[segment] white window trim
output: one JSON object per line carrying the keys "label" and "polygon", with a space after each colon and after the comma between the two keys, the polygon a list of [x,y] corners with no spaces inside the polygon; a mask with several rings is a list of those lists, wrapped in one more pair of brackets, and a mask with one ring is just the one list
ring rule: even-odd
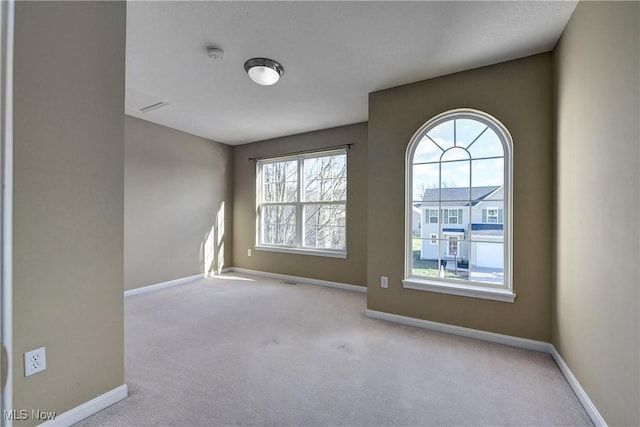
{"label": "white window trim", "polygon": [[[345,248],[342,250],[304,247],[302,244],[303,227],[302,223],[303,207],[309,204],[344,204],[346,213],[348,210],[348,171],[347,172],[347,197],[344,203],[336,201],[326,202],[313,202],[301,201],[304,170],[304,159],[320,157],[324,157],[328,155],[344,154],[346,158],[346,166],[348,170],[348,158],[346,147],[339,149],[332,149],[305,154],[301,154],[261,159],[256,162],[256,222],[255,249],[261,251],[315,256],[347,259],[347,226],[345,221]],[[269,202],[261,203],[262,180],[261,165],[269,163],[285,161],[295,159],[298,163],[298,179],[297,202]],[[265,244],[261,243],[261,216],[260,205],[293,205],[301,208],[296,210],[296,234],[294,242],[296,246],[275,245]]]}
{"label": "white window trim", "polygon": [[[438,224],[439,222],[439,211],[436,209],[427,209],[428,213],[427,217],[430,224]],[[436,221],[434,222],[431,221],[432,218],[436,218]],[[435,212],[435,215],[431,215],[431,212]]]}
{"label": "white window trim", "polygon": [[[453,224],[458,225],[456,224],[461,224],[461,221],[459,221],[458,214],[458,209],[447,209],[447,224]],[[454,223],[451,219],[455,219]]]}
{"label": "white window trim", "polygon": [[[433,245],[438,245],[438,235],[434,233],[430,233],[430,238],[429,236],[430,244]],[[435,239],[435,243],[434,241]]]}
{"label": "white window trim", "polygon": [[256,250],[268,252],[277,252],[291,254],[308,255],[326,257],[347,259],[347,253],[340,251],[323,250],[315,249],[300,248],[284,246],[276,246],[260,245],[256,245],[255,248]]}
{"label": "white window trim", "polygon": [[[495,207],[486,207],[486,215],[487,223],[495,224],[499,224],[499,208]],[[495,215],[490,215],[489,211],[492,211],[490,210],[495,210]],[[490,221],[490,217],[495,219],[495,221]]]}
{"label": "white window trim", "polygon": [[[405,276],[402,288],[499,301],[513,303],[516,296],[513,290],[513,264],[512,217],[513,205],[512,185],[513,179],[513,140],[507,129],[494,117],[481,111],[470,109],[455,109],[440,114],[429,120],[416,131],[410,140],[405,157]],[[437,278],[429,279],[412,276],[412,263],[413,251],[412,244],[411,211],[409,207],[413,199],[413,188],[412,163],[413,155],[421,137],[426,129],[453,118],[468,118],[481,121],[489,126],[502,140],[507,142],[504,147],[504,192],[503,225],[505,254],[504,265],[504,283],[501,287],[487,283]]]}
{"label": "white window trim", "polygon": [[488,284],[485,286],[476,284],[470,285],[457,281],[455,282],[444,279],[434,280],[427,280],[415,278],[403,279],[403,288],[417,290],[469,297],[514,303],[516,295],[511,290],[493,287]]}

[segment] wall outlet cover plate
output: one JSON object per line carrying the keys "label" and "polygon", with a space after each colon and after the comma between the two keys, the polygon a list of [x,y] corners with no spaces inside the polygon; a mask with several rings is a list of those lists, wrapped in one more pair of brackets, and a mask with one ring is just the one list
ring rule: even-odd
{"label": "wall outlet cover plate", "polygon": [[25,377],[26,377],[45,370],[46,368],[46,355],[45,346],[37,349],[24,353],[24,373]]}

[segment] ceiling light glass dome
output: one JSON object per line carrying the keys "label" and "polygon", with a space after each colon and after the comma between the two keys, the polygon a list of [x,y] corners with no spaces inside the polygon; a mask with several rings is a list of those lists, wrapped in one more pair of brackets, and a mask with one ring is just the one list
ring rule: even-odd
{"label": "ceiling light glass dome", "polygon": [[276,83],[284,73],[284,69],[278,62],[265,58],[252,58],[245,62],[244,67],[249,76],[255,83],[266,86],[272,85]]}

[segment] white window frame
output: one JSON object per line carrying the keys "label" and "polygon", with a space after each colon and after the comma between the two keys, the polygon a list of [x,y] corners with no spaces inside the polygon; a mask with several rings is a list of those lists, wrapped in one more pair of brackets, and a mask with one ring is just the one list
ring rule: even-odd
{"label": "white window frame", "polygon": [[[513,144],[511,136],[506,128],[495,118],[490,115],[480,111],[471,109],[455,109],[435,116],[418,129],[409,141],[405,158],[405,169],[406,173],[405,188],[405,278],[402,282],[404,288],[507,302],[514,302],[516,295],[513,290],[512,247],[512,220]],[[456,279],[418,277],[414,276],[412,272],[413,257],[411,219],[410,215],[413,198],[413,158],[415,151],[423,136],[434,127],[444,122],[455,119],[470,119],[482,122],[495,132],[502,142],[504,153],[503,159],[504,163],[503,179],[504,199],[503,221],[504,241],[504,278],[502,284],[495,284]]]}
{"label": "white window frame", "polygon": [[459,217],[459,210],[457,209],[448,209],[448,213],[447,224],[461,224],[462,222]]}
{"label": "white window frame", "polygon": [[[486,215],[487,223],[498,224],[499,224],[499,209],[496,207],[487,207],[486,210]],[[495,215],[490,214],[490,210],[491,211],[495,211]],[[493,221],[491,220],[494,219]]]}
{"label": "white window frame", "polygon": [[[348,209],[347,205],[348,197],[348,160],[347,149],[343,148],[296,155],[267,158],[256,160],[256,224],[255,249],[262,251],[309,255],[336,258],[347,258],[347,216]],[[347,193],[344,201],[327,201],[323,202],[303,200],[304,188],[304,160],[314,158],[323,157],[344,154],[347,171]],[[341,249],[304,247],[304,220],[303,213],[306,205],[345,205],[345,247]],[[297,190],[295,202],[262,202],[262,165],[286,161],[297,161]],[[296,211],[296,226],[294,243],[292,246],[262,243],[262,211],[264,206],[279,206],[294,206]]]}
{"label": "white window frame", "polygon": [[431,246],[432,245],[438,245],[438,235],[439,234],[431,233],[429,238]]}
{"label": "white window frame", "polygon": [[[438,210],[436,209],[428,209],[428,222],[431,224],[438,224],[439,222],[439,217]],[[434,215],[430,215],[433,211]],[[433,218],[435,218],[435,221],[432,221]]]}

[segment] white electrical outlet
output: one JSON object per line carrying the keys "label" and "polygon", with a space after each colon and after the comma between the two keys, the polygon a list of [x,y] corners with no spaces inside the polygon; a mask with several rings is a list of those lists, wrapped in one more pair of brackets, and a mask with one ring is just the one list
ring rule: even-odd
{"label": "white electrical outlet", "polygon": [[248,249],[247,253],[250,258],[252,255],[252,250],[250,249]]}
{"label": "white electrical outlet", "polygon": [[46,355],[45,346],[31,351],[24,353],[24,373],[25,377],[35,374],[46,369]]}
{"label": "white electrical outlet", "polygon": [[388,277],[384,276],[381,276],[381,287],[384,288],[388,288]]}

